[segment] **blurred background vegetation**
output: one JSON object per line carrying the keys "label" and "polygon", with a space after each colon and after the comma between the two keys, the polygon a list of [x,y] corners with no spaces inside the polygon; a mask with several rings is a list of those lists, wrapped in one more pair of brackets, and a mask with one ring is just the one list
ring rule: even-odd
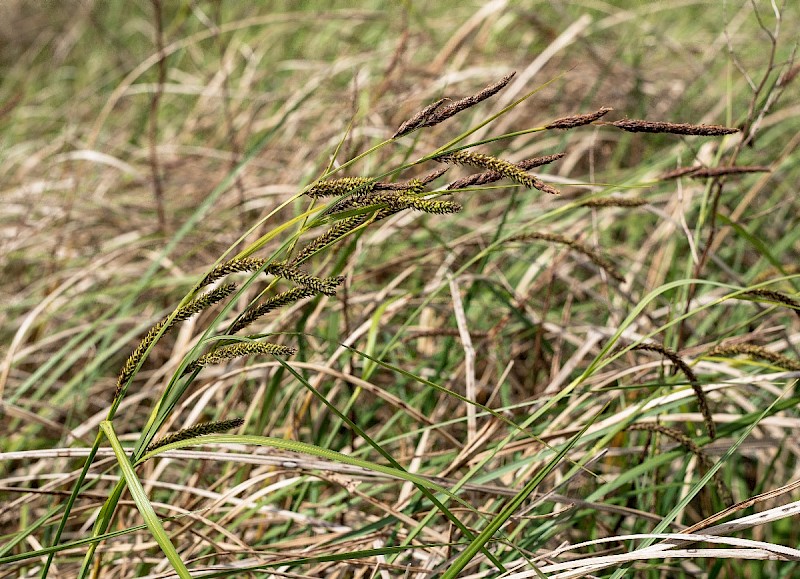
{"label": "blurred background vegetation", "polygon": [[[2,453],[88,447],[111,402],[118,369],[149,326],[172,309],[225,250],[246,248],[308,208],[308,198],[297,198],[259,222],[333,166],[387,140],[410,115],[438,98],[468,95],[514,70],[518,74],[500,95],[443,124],[386,145],[348,169],[347,175],[376,175],[433,150],[536,88],[534,95],[471,137],[470,141],[543,125],[559,117],[613,106],[610,116],[742,127],[742,137],[717,139],[621,133],[598,126],[521,135],[489,143],[478,150],[513,160],[566,151],[565,158],[537,174],[563,191],[558,198],[505,186],[457,194],[465,210],[457,216],[404,215],[339,245],[308,265],[315,274],[346,274],[346,290],[279,314],[259,331],[289,333],[305,378],[408,469],[458,479],[490,454],[492,459],[464,481],[516,490],[552,456],[541,440],[558,449],[584,426],[603,425],[575,446],[571,460],[587,459],[591,470],[565,478],[570,461],[540,488],[590,503],[533,501],[491,549],[506,563],[537,558],[560,544],[651,530],[657,525],[641,513],[669,516],[670,531],[692,524],[724,506],[715,495],[671,513],[705,472],[685,448],[628,432],[612,417],[630,409],[653,423],[658,415],[699,441],[703,428],[691,398],[661,400],[686,382],[650,353],[627,353],[599,369],[593,359],[609,359],[608,340],[623,327],[629,342],[647,336],[693,360],[724,340],[754,343],[797,360],[798,321],[791,309],[762,301],[721,300],[727,292],[780,278],[768,288],[797,296],[800,95],[795,58],[800,18],[795,4],[762,1],[600,2],[487,1],[475,2],[240,2],[231,0],[6,2],[0,4],[0,407],[7,434],[0,439]],[[192,511],[210,506],[193,489],[213,489],[216,498],[266,472],[276,491],[250,499],[258,487],[240,491],[246,514],[207,513],[219,526],[172,539],[203,564],[234,563],[263,549],[295,561],[306,546],[316,554],[399,544],[431,506],[393,480],[358,487],[359,474],[320,474],[320,467],[247,466],[187,459],[149,463],[137,473],[173,486],[155,484],[150,499]],[[798,479],[794,377],[765,362],[730,358],[699,361],[693,368],[704,384],[727,384],[712,395],[711,407],[723,427],[720,440],[702,442],[738,501]],[[208,372],[171,416],[164,432],[205,420],[245,416],[243,432],[299,440],[381,463],[375,453],[273,362],[247,373]],[[0,532],[5,556],[50,545],[60,516],[30,527],[71,489],[68,474],[81,466],[80,457],[8,457],[0,467]],[[134,382],[114,424],[124,442],[134,442],[164,385],[214,315],[206,314],[159,342]],[[419,552],[339,561],[293,563],[286,568],[306,576],[404,576],[441,570],[459,549],[417,546]],[[622,288],[580,254],[541,242],[513,243],[479,254],[504,233],[531,228],[567,234],[608,254],[627,280]],[[140,558],[100,547],[109,576],[141,576],[168,570],[142,530],[124,536]],[[461,394],[469,371],[477,377],[479,400],[525,426],[520,432],[482,415],[480,439],[467,426],[465,404],[419,382],[424,379]],[[656,576],[744,576],[724,558],[643,562],[639,571]],[[766,171],[718,180],[660,180],[668,170],[695,165],[710,167],[732,163],[764,167]],[[62,541],[86,537],[103,498],[91,495],[68,525]],[[797,547],[797,529],[786,518],[743,535]],[[477,356],[470,371],[450,292],[460,293]],[[587,209],[579,200],[609,195],[645,198],[644,208]],[[502,496],[473,488],[465,499],[488,517],[502,509]],[[459,542],[444,519],[432,519],[421,542]],[[792,576],[787,563],[752,561],[746,576]],[[75,575],[83,552],[78,549],[55,558],[65,577]],[[571,391],[532,425],[526,420],[569,383]],[[40,558],[17,563],[0,577],[41,572]],[[337,345],[344,342],[408,373],[385,369]],[[117,529],[142,522],[130,503],[120,509]],[[255,284],[233,309],[236,314],[264,288]],[[51,481],[54,495],[23,493]],[[397,177],[405,180],[437,167],[432,163]],[[628,543],[614,543],[611,554],[634,549]],[[356,387],[343,376],[361,377],[368,387]],[[644,313],[633,322],[623,322],[639,305]],[[476,557],[474,573],[493,569]],[[480,519],[461,513],[479,531]]]}

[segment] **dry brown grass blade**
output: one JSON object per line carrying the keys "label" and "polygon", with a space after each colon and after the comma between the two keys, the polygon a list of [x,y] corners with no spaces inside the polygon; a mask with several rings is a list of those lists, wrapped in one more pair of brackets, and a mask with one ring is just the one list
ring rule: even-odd
{"label": "dry brown grass blade", "polygon": [[695,533],[701,530],[709,527],[735,513],[749,508],[757,504],[770,500],[791,492],[800,487],[800,480],[797,480],[784,486],[762,493],[731,506],[718,513],[699,522],[689,527],[681,532],[688,533]]}

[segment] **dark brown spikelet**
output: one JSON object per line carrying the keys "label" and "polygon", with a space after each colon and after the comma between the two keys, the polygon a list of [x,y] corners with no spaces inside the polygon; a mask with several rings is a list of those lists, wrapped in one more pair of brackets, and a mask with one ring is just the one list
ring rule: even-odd
{"label": "dark brown spikelet", "polygon": [[724,357],[738,355],[746,355],[768,361],[778,367],[791,371],[800,371],[800,363],[780,354],[770,351],[760,346],[749,344],[734,344],[730,345],[720,345],[713,348],[704,355],[709,356],[715,356]]}
{"label": "dark brown spikelet", "polygon": [[206,366],[218,364],[233,359],[250,355],[262,355],[267,354],[279,356],[287,356],[295,353],[297,349],[286,346],[276,344],[261,342],[241,342],[234,344],[220,347],[208,353],[201,356],[186,367],[184,374],[190,373],[198,369]]}
{"label": "dark brown spikelet", "polygon": [[[628,426],[627,430],[643,431],[660,433],[676,441],[696,456],[705,470],[709,470],[713,465],[710,459],[706,454],[694,441],[679,430],[654,423],[635,423]],[[733,498],[731,493],[725,484],[719,471],[712,477],[720,497],[727,506],[733,504]]]}
{"label": "dark brown spikelet", "polygon": [[170,322],[168,315],[152,327],[127,359],[118,376],[114,398],[118,397],[136,369],[141,359],[147,350],[155,341],[158,335],[163,331],[162,335],[167,332],[178,322],[187,320],[198,313],[226,298],[236,290],[236,284],[230,283],[203,294],[185,306],[179,309]]}
{"label": "dark brown spikelet", "polygon": [[716,429],[710,412],[705,394],[697,377],[692,370],[677,353],[658,344],[637,344],[630,349],[634,350],[658,352],[671,361],[687,378],[698,400],[698,406],[705,423],[709,437],[713,440],[716,436]]}
{"label": "dark brown spikelet", "polygon": [[156,449],[175,442],[197,438],[205,435],[222,433],[240,426],[244,424],[244,420],[239,418],[229,420],[203,423],[197,424],[166,436],[152,443],[146,448],[145,453],[148,453]]}
{"label": "dark brown spikelet", "polygon": [[340,196],[357,192],[367,191],[372,188],[374,181],[366,177],[346,177],[340,179],[321,181],[316,183],[304,193],[306,195],[315,198],[333,196]]}
{"label": "dark brown spikelet", "polygon": [[764,289],[755,289],[736,296],[742,298],[749,296],[762,299],[764,301],[772,302],[783,305],[791,309],[800,317],[800,302],[797,301],[785,294],[777,291]]}
{"label": "dark brown spikelet", "polygon": [[392,136],[393,139],[404,135],[419,127],[430,118],[437,109],[449,99],[443,98],[425,107],[410,118],[401,124],[397,130]]}
{"label": "dark brown spikelet", "polygon": [[[474,174],[458,180],[448,185],[447,190],[463,189],[474,186],[479,186],[492,183],[504,178],[503,175],[495,171],[486,172]],[[564,157],[565,153],[556,154],[533,158],[522,161],[515,164],[518,168],[525,171],[551,163]]]}
{"label": "dark brown spikelet", "polygon": [[250,272],[255,271],[265,266],[266,260],[258,258],[245,258],[243,259],[235,259],[221,264],[213,268],[200,283],[200,287],[211,284],[215,281],[232,273],[243,272]]}
{"label": "dark brown spikelet", "polygon": [[519,241],[538,240],[549,241],[566,245],[571,248],[588,257],[596,265],[604,270],[614,279],[620,283],[624,283],[625,279],[618,271],[612,262],[596,251],[582,243],[559,234],[540,232],[531,232],[510,237],[507,241]]}
{"label": "dark brown spikelet", "polygon": [[419,193],[425,190],[424,185],[420,179],[413,179],[407,182],[391,183],[386,183],[380,182],[376,184],[373,190],[376,191],[405,191],[413,193]]}
{"label": "dark brown spikelet", "polygon": [[566,130],[586,125],[591,123],[601,118],[613,109],[609,107],[603,107],[594,112],[586,114],[569,116],[558,119],[545,126],[546,129],[559,129]]}
{"label": "dark brown spikelet", "polygon": [[492,84],[475,94],[453,102],[445,107],[439,107],[431,114],[416,126],[427,127],[436,125],[465,110],[491,97],[501,90],[508,84],[515,74],[514,71],[497,82]]}
{"label": "dark brown spikelet", "polygon": [[310,275],[296,268],[285,263],[274,263],[267,266],[267,271],[271,274],[291,281],[297,284],[314,290],[329,296],[334,296],[336,293],[336,287],[345,280],[341,275],[333,278],[318,278]]}
{"label": "dark brown spikelet", "polygon": [[426,185],[430,183],[445,174],[449,169],[449,167],[442,167],[435,170],[430,173],[419,178],[419,182],[423,185]]}
{"label": "dark brown spikelet", "polygon": [[240,316],[238,320],[228,328],[228,333],[232,334],[248,326],[254,322],[259,318],[277,309],[294,303],[300,300],[313,296],[317,294],[315,290],[301,286],[276,295],[264,301],[251,307]]}
{"label": "dark brown spikelet", "polygon": [[715,125],[696,125],[684,123],[657,122],[641,120],[627,119],[602,124],[615,127],[628,132],[662,133],[683,135],[704,136],[718,136],[731,134],[739,132],[741,129]]}
{"label": "dark brown spikelet", "polygon": [[639,198],[629,198],[608,197],[602,198],[591,199],[580,203],[580,206],[596,208],[611,207],[637,207],[647,204],[647,200]]}
{"label": "dark brown spikelet", "polygon": [[698,179],[705,178],[711,178],[726,175],[736,175],[741,174],[770,172],[772,168],[765,166],[744,166],[712,167],[710,168],[699,166],[677,169],[664,174],[660,178],[663,180],[673,179],[685,176]]}

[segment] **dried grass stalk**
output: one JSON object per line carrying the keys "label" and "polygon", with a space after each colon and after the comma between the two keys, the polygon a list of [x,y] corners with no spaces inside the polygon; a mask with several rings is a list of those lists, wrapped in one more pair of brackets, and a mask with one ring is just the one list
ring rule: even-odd
{"label": "dried grass stalk", "polygon": [[716,437],[716,429],[709,408],[705,394],[697,377],[692,370],[677,353],[661,345],[655,344],[638,344],[632,347],[632,350],[649,351],[656,352],[661,354],[672,362],[687,378],[698,400],[698,406],[702,415],[710,438],[713,439]]}
{"label": "dried grass stalk", "polygon": [[[447,190],[463,189],[474,186],[479,186],[495,182],[505,177],[502,174],[495,171],[487,171],[489,172],[478,173],[458,180],[448,185]],[[515,164],[520,169],[525,171],[551,163],[564,157],[566,153],[560,153],[524,160]]]}
{"label": "dried grass stalk", "polygon": [[609,107],[603,107],[592,113],[564,117],[556,120],[544,127],[547,129],[558,129],[567,130],[589,124],[601,118],[613,109]]}
{"label": "dried grass stalk", "polygon": [[768,361],[778,367],[791,371],[800,371],[800,363],[787,357],[759,346],[751,344],[733,344],[729,345],[719,345],[706,352],[705,356],[714,356],[725,357],[739,355],[746,355]]}
{"label": "dried grass stalk", "polygon": [[549,241],[566,245],[588,257],[591,261],[604,270],[613,278],[620,283],[624,283],[624,277],[618,271],[612,262],[593,249],[582,243],[559,234],[540,232],[531,232],[510,237],[508,241],[519,241],[538,240]]}
{"label": "dried grass stalk", "polygon": [[662,133],[699,136],[718,136],[731,134],[739,132],[741,129],[715,125],[696,125],[684,123],[656,122],[643,120],[626,119],[602,124],[615,127],[628,132]]}
{"label": "dried grass stalk", "polygon": [[239,418],[229,420],[203,423],[200,423],[165,436],[147,446],[145,453],[148,453],[156,449],[178,441],[189,440],[205,435],[221,433],[236,428],[244,424],[244,420]]}

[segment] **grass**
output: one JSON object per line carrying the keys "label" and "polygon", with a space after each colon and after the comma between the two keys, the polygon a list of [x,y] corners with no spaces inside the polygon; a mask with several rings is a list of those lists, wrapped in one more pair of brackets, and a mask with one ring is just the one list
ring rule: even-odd
{"label": "grass", "polygon": [[[551,4],[490,2],[423,5],[271,3],[269,10],[231,2],[7,4],[2,9],[1,168],[3,193],[0,310],[0,397],[6,433],[0,441],[0,577],[247,577],[662,577],[793,577],[799,553],[796,527],[798,312],[796,197],[800,116],[795,100],[797,10],[789,3]],[[694,136],[700,123],[741,129],[730,135]],[[487,98],[470,98],[515,70],[514,77]],[[547,164],[520,161],[564,153]]]}

